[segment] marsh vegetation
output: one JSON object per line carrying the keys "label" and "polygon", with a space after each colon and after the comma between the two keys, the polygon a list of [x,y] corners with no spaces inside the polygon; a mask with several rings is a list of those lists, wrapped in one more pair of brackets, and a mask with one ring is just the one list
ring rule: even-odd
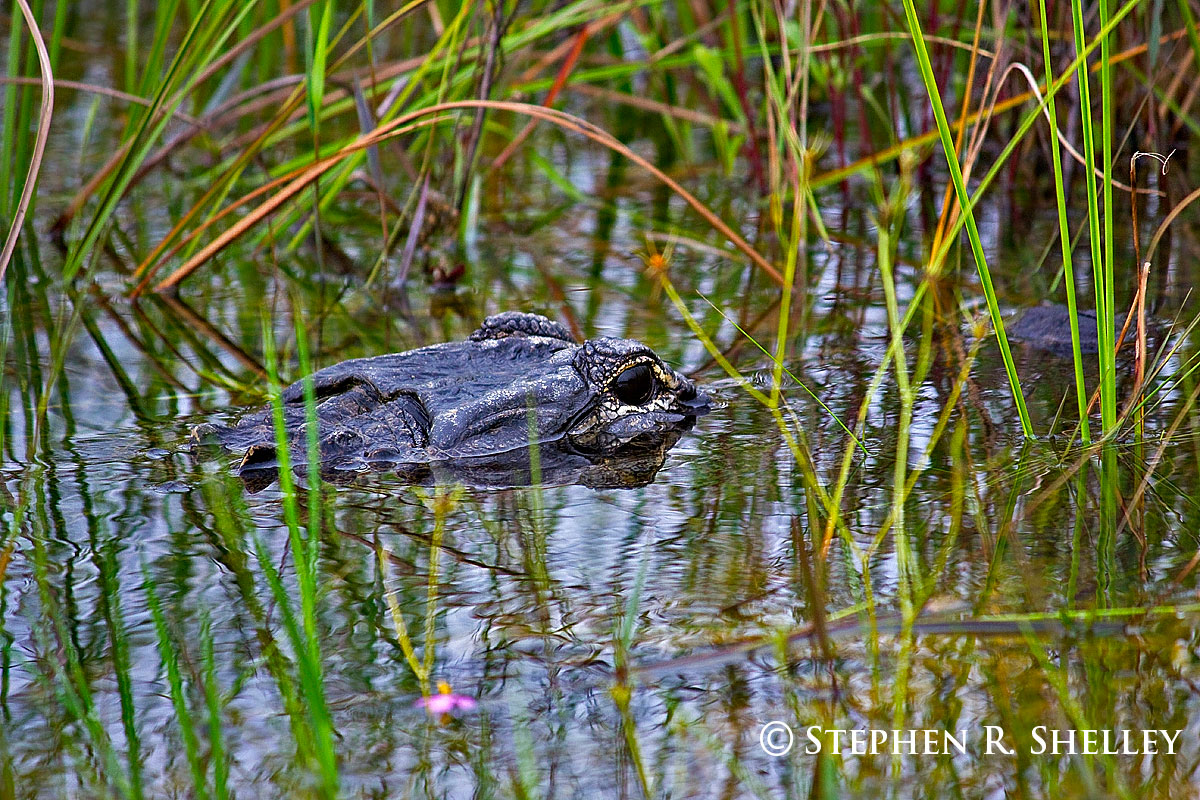
{"label": "marsh vegetation", "polygon": [[[1200,170],[1189,150],[1200,123],[1200,6],[1194,0],[1000,3],[834,2],[375,2],[204,0],[111,3],[15,0],[0,45],[0,220],[3,226],[0,362],[0,797],[573,797],[1190,797],[1200,782],[1200,428],[1196,297]],[[719,400],[644,488],[412,486],[385,474],[345,487],[287,472],[267,491],[248,493],[225,458],[193,454],[187,431],[278,397],[279,386],[336,361],[464,338],[487,314],[510,309],[542,312],[580,335],[639,338]],[[1005,729],[1013,753],[766,755],[758,740],[769,720],[828,729]],[[1175,754],[1057,756],[1032,752],[1037,729],[1182,730]],[[1047,301],[1075,310],[1061,354],[1006,339],[1007,313]]]}

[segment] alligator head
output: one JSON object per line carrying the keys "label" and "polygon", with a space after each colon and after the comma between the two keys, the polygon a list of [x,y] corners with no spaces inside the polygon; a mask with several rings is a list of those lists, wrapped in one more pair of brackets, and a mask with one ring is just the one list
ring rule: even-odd
{"label": "alligator head", "polygon": [[[645,461],[645,453],[660,452],[659,465],[667,450],[708,408],[708,399],[691,381],[665,364],[650,348],[632,339],[598,338],[579,345],[564,327],[538,315],[510,312],[489,317],[467,341],[435,345],[407,352],[342,362],[310,376],[315,403],[310,413],[305,404],[305,380],[283,391],[283,416],[292,464],[305,465],[310,438],[317,444],[323,476],[334,479],[364,472],[405,472],[418,465],[436,465],[440,474],[460,463],[468,474],[527,471],[531,445],[559,456],[604,463],[604,475],[623,474],[615,459],[625,454]],[[251,414],[233,426],[201,425],[193,433],[194,439],[214,440],[231,449],[246,451],[241,474],[269,475],[279,462],[270,407]]]}

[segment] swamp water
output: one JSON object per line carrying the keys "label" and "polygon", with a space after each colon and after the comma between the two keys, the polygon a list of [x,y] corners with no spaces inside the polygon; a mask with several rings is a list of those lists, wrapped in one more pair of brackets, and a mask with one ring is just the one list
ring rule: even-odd
{"label": "swamp water", "polygon": [[[1200,417],[1189,403],[1188,340],[1170,362],[1141,440],[1125,437],[1103,452],[1072,448],[1070,364],[1016,348],[1038,439],[1023,440],[996,348],[952,313],[947,324],[918,313],[906,336],[914,401],[909,412],[890,372],[873,387],[889,338],[870,225],[836,190],[827,198],[850,243],[812,246],[795,306],[778,417],[721,370],[638,259],[646,231],[671,229],[704,245],[677,244],[669,272],[686,305],[753,386],[769,392],[772,363],[700,295],[769,347],[778,323],[778,291],[668,196],[584,144],[562,152],[535,137],[579,197],[535,174],[508,196],[485,197],[477,235],[460,256],[468,269],[455,292],[434,292],[420,279],[404,294],[383,274],[368,288],[303,247],[293,256],[236,247],[185,283],[180,295],[124,299],[130,251],[144,252],[175,219],[172,207],[132,203],[94,278],[63,291],[50,241],[27,243],[10,269],[6,298],[0,563],[0,797],[201,796],[195,786],[226,787],[237,797],[317,797],[335,784],[343,797],[435,797],[1192,796],[1200,785],[1200,598],[1198,594]],[[676,445],[651,485],[628,490],[567,487],[414,489],[381,475],[354,487],[321,486],[286,504],[279,486],[249,494],[231,471],[233,456],[193,456],[186,442],[190,427],[263,402],[264,318],[270,322],[285,377],[299,378],[296,325],[306,332],[313,366],[465,337],[488,312],[536,310],[593,335],[636,337],[704,385],[719,405]],[[1005,235],[1002,211],[988,207],[985,235],[1011,305],[1034,302],[1042,285],[1027,276],[1031,256]],[[738,179],[711,172],[688,183],[727,219],[755,219],[763,210],[738,202]],[[839,501],[842,525],[829,527],[822,494],[837,486],[848,439],[833,415],[853,426],[866,397],[867,412]],[[808,727],[888,731],[885,744],[842,735],[842,755],[809,752]],[[414,704],[441,682],[475,705],[442,717]],[[1181,303],[1195,268],[1177,255],[1165,295]],[[360,268],[375,258],[367,222],[343,249]],[[1079,731],[1074,754],[1038,752],[1051,730]],[[902,263],[896,277],[901,310],[916,297],[922,276]],[[1093,743],[1139,753],[1085,755],[1084,730],[1109,731]],[[915,215],[900,252],[920,253],[923,233]],[[772,720],[788,724],[796,741],[784,757],[764,752],[786,740]],[[47,177],[47,208],[71,169]],[[1028,239],[1045,239],[1055,222],[1047,211]],[[960,291],[976,291],[967,253]],[[908,493],[896,501],[898,452]],[[987,752],[990,729],[1002,730],[1002,746]],[[325,225],[355,219],[346,204]]]}

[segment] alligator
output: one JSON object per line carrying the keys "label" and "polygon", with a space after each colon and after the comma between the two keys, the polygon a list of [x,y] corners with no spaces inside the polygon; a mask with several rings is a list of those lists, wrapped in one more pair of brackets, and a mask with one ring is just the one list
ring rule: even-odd
{"label": "alligator", "polygon": [[[1009,339],[1062,358],[1072,359],[1073,353],[1070,326],[1070,312],[1067,307],[1055,304],[1044,304],[1025,308],[1004,326]],[[1095,311],[1078,311],[1077,316],[1080,339],[1080,350],[1082,354],[1097,354],[1099,349]]]}
{"label": "alligator", "polygon": [[[1028,307],[1020,311],[1005,324],[1005,330],[1009,339],[1036,350],[1065,359],[1072,359],[1074,350],[1071,337],[1069,308],[1051,302],[1036,306]],[[1096,311],[1082,310],[1076,313],[1080,343],[1080,352],[1084,355],[1094,355],[1100,352]],[[1147,339],[1150,353],[1160,344],[1169,331],[1159,319],[1151,318],[1147,320]],[[1127,333],[1118,357],[1131,358],[1134,351],[1135,330],[1132,325]],[[1120,326],[1113,323],[1113,341],[1120,334]]]}
{"label": "alligator", "polygon": [[[479,486],[526,485],[540,468],[542,482],[582,483],[593,486],[637,486],[652,481],[667,452],[709,407],[709,398],[690,380],[668,366],[646,345],[630,339],[598,338],[579,343],[564,326],[540,315],[510,311],[488,317],[466,341],[438,344],[405,352],[350,360],[322,369],[282,390],[282,415],[289,459],[298,477],[307,474],[309,439],[315,439],[321,478],[334,483],[350,483],[369,473],[396,473],[407,483],[430,483],[453,479]],[[193,443],[214,443],[244,455],[237,471],[252,492],[275,481],[279,466],[274,409],[269,404],[231,425],[204,422],[192,431]],[[309,383],[315,401],[310,409],[304,397]],[[317,428],[310,437],[310,417]]]}

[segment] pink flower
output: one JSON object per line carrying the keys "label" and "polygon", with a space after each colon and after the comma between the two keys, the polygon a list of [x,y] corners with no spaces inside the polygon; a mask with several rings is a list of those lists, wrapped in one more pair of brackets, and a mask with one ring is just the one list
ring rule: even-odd
{"label": "pink flower", "polygon": [[477,705],[477,701],[471,697],[453,693],[449,684],[444,681],[438,681],[438,693],[425,697],[420,698],[414,703],[414,707],[423,707],[432,715],[448,715],[455,711],[466,711],[474,709]]}

